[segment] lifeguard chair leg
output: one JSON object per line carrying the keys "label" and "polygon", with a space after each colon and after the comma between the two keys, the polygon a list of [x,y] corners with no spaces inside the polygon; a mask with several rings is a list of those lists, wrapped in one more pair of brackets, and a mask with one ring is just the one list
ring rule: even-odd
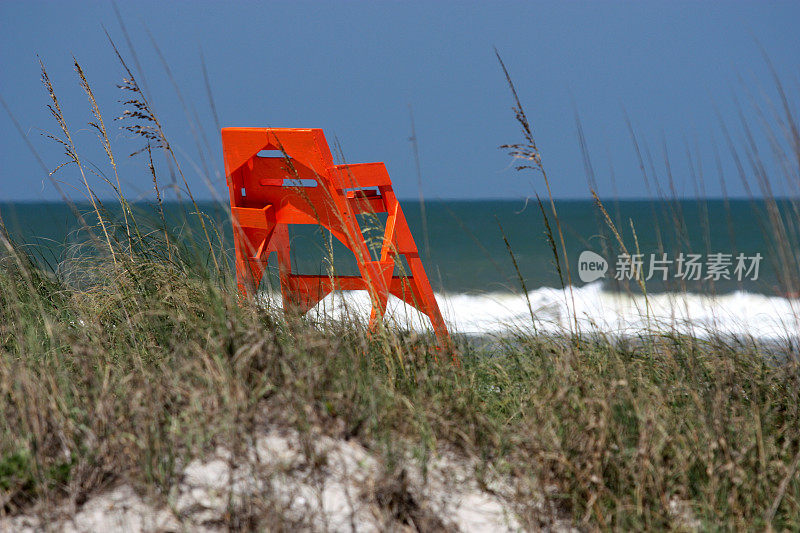
{"label": "lifeguard chair leg", "polygon": [[271,205],[267,205],[261,208],[246,208],[231,206],[231,216],[233,224],[237,279],[239,290],[245,294],[256,291],[263,275],[266,261],[266,250],[275,227],[274,211]]}
{"label": "lifeguard chair leg", "polygon": [[[252,244],[252,238],[247,236],[244,230],[238,229],[234,240],[237,283],[239,290],[243,295],[254,294],[257,290],[262,277],[266,262],[262,260],[257,247]],[[262,244],[266,241],[267,236],[266,232],[260,240]]]}
{"label": "lifeguard chair leg", "polygon": [[291,275],[291,269],[290,242],[287,224],[279,224],[275,229],[272,240],[270,244],[270,251],[276,251],[279,270],[279,276],[284,312],[294,312],[294,291],[292,290]]}
{"label": "lifeguard chair leg", "polygon": [[387,265],[381,261],[373,261],[371,253],[365,241],[361,227],[350,204],[345,196],[339,191],[331,191],[331,198],[341,214],[341,225],[346,238],[345,244],[354,255],[361,275],[365,282],[365,287],[370,296],[372,306],[369,324],[369,329],[373,330],[384,315],[388,299],[389,289],[389,280],[394,265],[389,266],[387,275]]}
{"label": "lifeguard chair leg", "polygon": [[405,254],[406,259],[412,274],[412,278],[411,283],[416,286],[416,290],[421,300],[420,304],[423,308],[423,312],[429,317],[435,334],[437,338],[444,347],[450,345],[451,340],[433,291],[419,256],[415,254]]}
{"label": "lifeguard chair leg", "polygon": [[[437,338],[442,346],[449,346],[450,338],[428,279],[418,253],[417,248],[402,209],[394,194],[392,186],[384,186],[379,189],[385,199],[388,215],[382,252],[382,259],[392,259],[397,256],[405,257],[411,271],[411,276],[406,283],[412,288],[413,305],[429,318]],[[400,289],[404,289],[406,284],[401,282]]]}
{"label": "lifeguard chair leg", "polygon": [[391,259],[389,263],[376,261],[371,262],[366,266],[371,269],[370,279],[375,280],[373,285],[369,290],[372,305],[371,310],[369,325],[370,330],[374,330],[385,315],[388,300],[391,278],[394,267],[394,263]]}

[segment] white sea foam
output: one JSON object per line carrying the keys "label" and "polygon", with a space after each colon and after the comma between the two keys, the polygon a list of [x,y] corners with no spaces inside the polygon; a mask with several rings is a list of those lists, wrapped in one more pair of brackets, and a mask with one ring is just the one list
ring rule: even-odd
{"label": "white sea foam", "polygon": [[[499,334],[513,330],[559,333],[574,329],[573,316],[577,315],[578,327],[583,332],[598,332],[620,336],[635,335],[648,331],[684,333],[702,337],[714,334],[780,341],[800,338],[800,300],[741,292],[715,296],[684,293],[650,294],[646,300],[642,295],[633,295],[604,291],[600,283],[593,283],[570,291],[546,287],[531,291],[528,296],[535,320],[531,321],[531,313],[524,295],[504,293],[466,294],[436,294],[447,325],[455,332],[474,335]],[[368,320],[370,308],[369,298],[365,290],[330,294],[310,312],[310,317],[339,319],[348,316],[363,320]],[[415,331],[430,327],[428,321],[398,299],[391,296],[386,317]]]}

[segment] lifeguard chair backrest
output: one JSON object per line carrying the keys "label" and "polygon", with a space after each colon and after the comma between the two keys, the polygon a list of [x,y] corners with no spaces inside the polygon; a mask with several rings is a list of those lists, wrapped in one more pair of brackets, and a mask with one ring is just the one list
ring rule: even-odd
{"label": "lifeguard chair backrest", "polygon": [[[259,208],[271,204],[278,210],[286,204],[291,204],[292,194],[287,195],[286,186],[312,185],[303,188],[316,189],[327,176],[327,169],[334,165],[322,129],[303,129],[282,131],[279,139],[273,131],[259,128],[227,128],[222,131],[225,153],[226,173],[232,181],[232,206]],[[308,223],[316,223],[315,219]]]}
{"label": "lifeguard chair backrest", "polygon": [[327,142],[321,129],[288,129],[280,130],[280,138],[276,135],[275,130],[264,128],[223,128],[222,134],[226,149],[224,153],[227,175],[231,175],[255,157],[262,151],[284,152],[294,159],[301,157],[304,165],[313,173],[320,175],[324,174],[327,169],[332,166],[333,162]]}
{"label": "lifeguard chair backrest", "polygon": [[222,132],[225,154],[226,173],[231,181],[231,207],[260,208],[270,204],[282,215],[277,217],[298,224],[322,224],[329,227],[337,238],[349,245],[341,231],[341,215],[335,208],[336,191],[347,191],[351,201],[346,203],[354,214],[387,212],[385,203],[379,195],[363,190],[391,186],[391,181],[383,163],[369,163],[340,165],[334,163],[322,129],[290,129],[270,130],[262,128],[224,128]]}

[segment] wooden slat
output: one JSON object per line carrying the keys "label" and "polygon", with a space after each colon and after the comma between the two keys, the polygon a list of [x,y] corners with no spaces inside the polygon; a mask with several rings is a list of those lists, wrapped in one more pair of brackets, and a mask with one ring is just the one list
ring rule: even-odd
{"label": "wooden slat", "polygon": [[241,228],[252,228],[270,230],[274,224],[269,219],[269,212],[273,207],[269,205],[262,208],[254,208],[232,207],[232,214],[235,219]]}
{"label": "wooden slat", "polygon": [[386,186],[391,186],[391,181],[384,163],[379,162],[377,163],[362,163],[354,164],[336,165],[331,169],[331,173],[337,180],[339,189],[343,189],[359,187],[362,188]]}

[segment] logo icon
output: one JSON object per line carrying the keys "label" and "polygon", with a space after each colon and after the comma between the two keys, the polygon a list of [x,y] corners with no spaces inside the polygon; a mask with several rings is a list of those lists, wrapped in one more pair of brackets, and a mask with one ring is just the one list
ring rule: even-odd
{"label": "logo icon", "polygon": [[586,250],[580,254],[578,262],[578,270],[579,278],[585,283],[589,283],[605,276],[608,269],[608,263],[603,257],[592,251]]}

